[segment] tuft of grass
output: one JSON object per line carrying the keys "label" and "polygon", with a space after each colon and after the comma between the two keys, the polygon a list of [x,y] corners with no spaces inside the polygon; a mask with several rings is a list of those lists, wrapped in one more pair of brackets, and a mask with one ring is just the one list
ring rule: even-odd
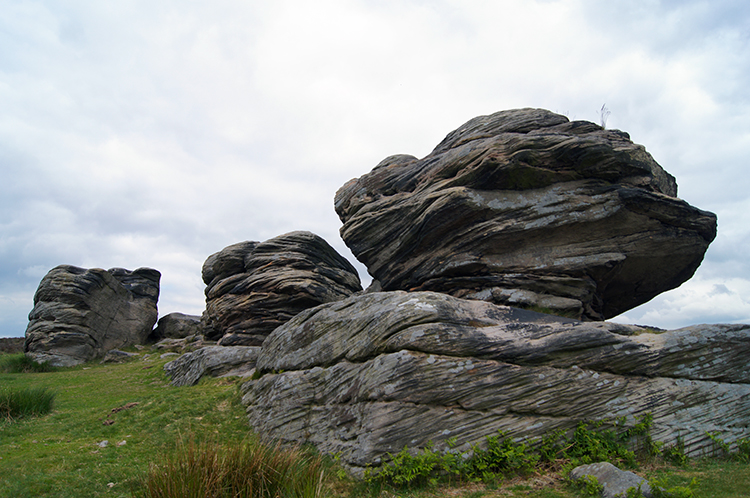
{"label": "tuft of grass", "polygon": [[316,498],[324,496],[324,484],[327,480],[327,469],[321,456],[299,448],[284,449],[276,445],[267,445],[247,440],[240,444],[222,445],[215,442],[196,443],[192,438],[187,444],[182,444],[175,453],[165,456],[161,463],[151,464],[147,476],[143,479],[141,492],[135,495],[141,498],[178,498],[192,496],[223,498]]}
{"label": "tuft of grass", "polygon": [[0,390],[0,417],[13,420],[19,418],[31,416],[43,415],[51,412],[54,404],[55,393],[46,388],[24,388],[20,389],[4,388]]}
{"label": "tuft of grass", "polygon": [[36,373],[51,372],[59,370],[55,367],[51,366],[48,362],[40,363],[35,362],[34,360],[22,353],[20,354],[8,354],[0,356],[0,373]]}

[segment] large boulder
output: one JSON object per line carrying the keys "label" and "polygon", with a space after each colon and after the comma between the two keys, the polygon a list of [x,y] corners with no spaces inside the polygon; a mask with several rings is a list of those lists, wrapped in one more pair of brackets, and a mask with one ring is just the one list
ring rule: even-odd
{"label": "large boulder", "polygon": [[120,268],[109,269],[86,269],[68,265],[62,265],[53,269],[42,279],[34,297],[34,307],[29,316],[29,322],[25,336],[24,351],[38,362],[48,361],[55,366],[69,366],[104,357],[109,350],[123,348],[144,343],[151,332],[158,316],[157,305],[159,290],[160,273],[155,269],[143,268],[132,271]]}
{"label": "large boulder", "polygon": [[577,318],[600,320],[614,317],[680,285],[694,274],[716,232],[716,217],[677,198],[676,180],[659,166],[645,148],[632,142],[627,133],[583,121],[569,122],[567,118],[541,109],[518,109],[474,118],[447,136],[431,153],[422,159],[406,155],[388,156],[368,174],[347,183],[336,192],[335,209],[343,223],[341,235],[356,257],[365,264],[383,290],[438,291],[457,296],[534,309],[546,309]]}
{"label": "large boulder", "polygon": [[352,265],[340,255],[322,238],[310,232],[298,231],[282,235],[261,243],[248,241],[232,245],[210,256],[203,265],[202,276],[206,286],[206,309],[203,315],[204,334],[208,339],[219,340],[220,345],[260,346],[269,333],[301,311],[321,304],[343,299],[362,289],[358,274]]}
{"label": "large boulder", "polygon": [[285,442],[315,444],[321,452],[340,455],[341,461],[356,474],[407,446],[420,449],[432,441],[439,450],[452,437],[459,449],[466,449],[500,430],[531,442],[558,429],[573,429],[580,421],[614,421],[624,416],[628,424],[647,414],[653,415],[653,439],[672,445],[680,438],[688,456],[701,455],[714,449],[707,432],[717,432],[729,445],[748,435],[747,422],[750,412],[750,325],[703,325],[663,332],[608,322],[581,322],[475,300],[458,299],[441,293],[396,291],[364,294],[304,311],[272,333],[264,343],[256,364],[260,378],[245,383],[242,389],[249,419],[256,432]]}

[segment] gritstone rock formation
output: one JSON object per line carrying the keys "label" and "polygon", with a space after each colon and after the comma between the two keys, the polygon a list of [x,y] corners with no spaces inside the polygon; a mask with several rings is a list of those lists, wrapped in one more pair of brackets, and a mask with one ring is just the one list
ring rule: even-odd
{"label": "gritstone rock formation", "polygon": [[117,268],[108,270],[98,269],[85,269],[67,265],[61,265],[51,270],[42,280],[34,296],[34,307],[29,316],[30,321],[26,331],[24,349],[36,362],[48,361],[55,366],[71,366],[102,357],[110,350],[144,343],[151,332],[158,316],[157,305],[159,290],[160,273],[154,269],[142,268],[133,271]]}
{"label": "gritstone rock formation", "polygon": [[385,290],[438,291],[461,297],[529,308],[543,308],[572,317],[594,320],[608,319],[650,300],[660,293],[678,286],[694,274],[716,232],[716,216],[696,208],[677,198],[677,184],[641,146],[633,143],[626,132],[605,129],[593,123],[581,121],[569,122],[567,118],[542,109],[519,109],[474,118],[450,134],[423,160],[405,155],[389,156],[368,174],[343,186],[335,196],[335,208],[343,223],[341,234],[347,245]]}
{"label": "gritstone rock formation", "polygon": [[340,454],[342,463],[358,474],[367,464],[378,465],[387,452],[396,453],[404,447],[419,448],[432,441],[439,450],[449,438],[455,437],[459,449],[465,449],[502,429],[512,437],[533,440],[561,428],[572,429],[582,420],[612,421],[624,416],[629,423],[649,412],[653,417],[652,437],[671,445],[681,438],[688,456],[698,456],[714,447],[706,432],[717,432],[729,445],[748,434],[747,421],[750,417],[750,325],[702,325],[659,333],[638,327],[605,322],[581,322],[475,300],[458,299],[438,292],[392,292],[362,294],[304,311],[273,332],[264,343],[255,367],[264,375],[243,385],[243,402],[256,433],[292,443],[312,442],[323,453]]}
{"label": "gritstone rock formation", "polygon": [[165,315],[158,320],[157,325],[149,337],[149,341],[156,342],[166,339],[183,339],[190,336],[197,335],[202,333],[201,316],[188,315],[177,312]]}
{"label": "gritstone rock formation", "polygon": [[171,384],[175,386],[182,386],[195,385],[206,374],[214,377],[229,376],[248,376],[253,374],[260,347],[244,346],[206,346],[193,352],[189,352],[164,365],[165,373],[172,379]]}
{"label": "gritstone rock formation", "polygon": [[232,245],[209,257],[203,265],[202,277],[206,285],[206,309],[203,315],[204,333],[210,340],[220,339],[219,345],[259,346],[270,332],[303,310],[320,304],[340,300],[362,289],[359,278],[355,268],[320,237],[310,232],[298,231],[282,235],[262,243],[249,241]]}

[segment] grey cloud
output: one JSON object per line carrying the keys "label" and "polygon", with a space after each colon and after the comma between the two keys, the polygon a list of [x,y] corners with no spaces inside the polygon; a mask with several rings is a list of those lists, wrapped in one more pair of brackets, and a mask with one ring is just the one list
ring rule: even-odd
{"label": "grey cloud", "polygon": [[733,292],[726,287],[726,285],[722,284],[715,284],[712,289],[709,293],[710,296],[720,295],[721,294],[725,294],[729,295],[734,294]]}
{"label": "grey cloud", "polygon": [[[39,280],[39,270],[65,263],[87,266],[153,266],[163,272],[160,310],[199,313],[203,298],[199,267],[208,255],[241,240],[263,240],[298,228],[315,231],[354,262],[338,235],[340,223],[332,208],[334,192],[349,179],[366,173],[386,156],[400,152],[425,156],[448,132],[474,116],[512,107],[537,106],[566,111],[572,119],[598,120],[597,111],[605,101],[612,112],[609,125],[630,131],[678,181],[681,193],[691,204],[719,213],[719,234],[697,275],[750,280],[750,268],[743,253],[750,234],[742,217],[749,187],[743,164],[749,153],[746,101],[750,70],[746,49],[747,8],[743,2],[528,2],[488,3],[462,2],[349,2],[314,7],[319,23],[299,15],[311,6],[306,2],[240,4],[226,0],[208,4],[132,1],[67,4],[51,1],[14,4],[0,19],[0,94],[5,107],[0,119],[0,299],[4,304],[0,335],[19,332]],[[679,61],[709,62],[705,76],[687,82],[671,73]],[[717,108],[706,115],[688,89],[709,94]],[[651,302],[647,310],[671,310],[669,298]],[[305,31],[302,45],[294,31],[295,26]]]}

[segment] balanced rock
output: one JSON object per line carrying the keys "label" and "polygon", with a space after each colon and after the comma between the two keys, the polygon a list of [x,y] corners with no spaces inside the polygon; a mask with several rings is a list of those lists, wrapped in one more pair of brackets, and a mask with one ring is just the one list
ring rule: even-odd
{"label": "balanced rock", "polygon": [[232,245],[210,256],[203,265],[202,276],[206,286],[206,309],[203,315],[204,333],[208,339],[220,339],[219,345],[232,345],[260,346],[269,333],[301,311],[321,304],[339,300],[361,290],[360,278],[353,266],[333,249],[324,239],[310,232],[298,231],[282,235],[261,243],[248,241]]}
{"label": "balanced rock", "polygon": [[464,300],[440,293],[395,291],[362,294],[307,310],[275,330],[265,341],[256,364],[260,377],[243,384],[243,401],[255,432],[289,443],[312,443],[322,452],[340,455],[342,463],[356,474],[406,447],[422,448],[432,441],[439,450],[453,437],[459,451],[484,442],[486,436],[505,430],[510,437],[534,441],[559,429],[573,429],[581,421],[613,421],[625,416],[628,424],[649,413],[653,417],[652,438],[672,445],[680,438],[688,455],[702,455],[714,447],[706,432],[717,432],[729,445],[748,435],[747,421],[750,416],[750,325],[704,325],[658,333],[644,328],[607,322],[581,322],[475,300]]}
{"label": "balanced rock", "polygon": [[539,109],[518,109],[474,118],[447,136],[429,155],[422,159],[406,155],[389,156],[366,175],[345,184],[335,195],[335,208],[342,222],[341,235],[348,246],[384,290],[437,291],[457,296],[534,309],[544,308],[578,318],[600,320],[614,317],[680,285],[694,274],[716,232],[716,217],[677,198],[676,180],[659,166],[643,146],[633,143],[626,133],[583,121],[570,122],[566,117]]}
{"label": "balanced rock", "polygon": [[69,265],[62,265],[53,269],[42,279],[34,297],[34,307],[29,316],[29,322],[25,336],[24,351],[38,362],[48,361],[54,366],[71,366],[102,357],[109,351],[144,343],[151,332],[158,316],[157,305],[159,290],[160,273],[155,269],[141,268],[133,271],[117,268],[108,270],[98,269],[85,269]]}

